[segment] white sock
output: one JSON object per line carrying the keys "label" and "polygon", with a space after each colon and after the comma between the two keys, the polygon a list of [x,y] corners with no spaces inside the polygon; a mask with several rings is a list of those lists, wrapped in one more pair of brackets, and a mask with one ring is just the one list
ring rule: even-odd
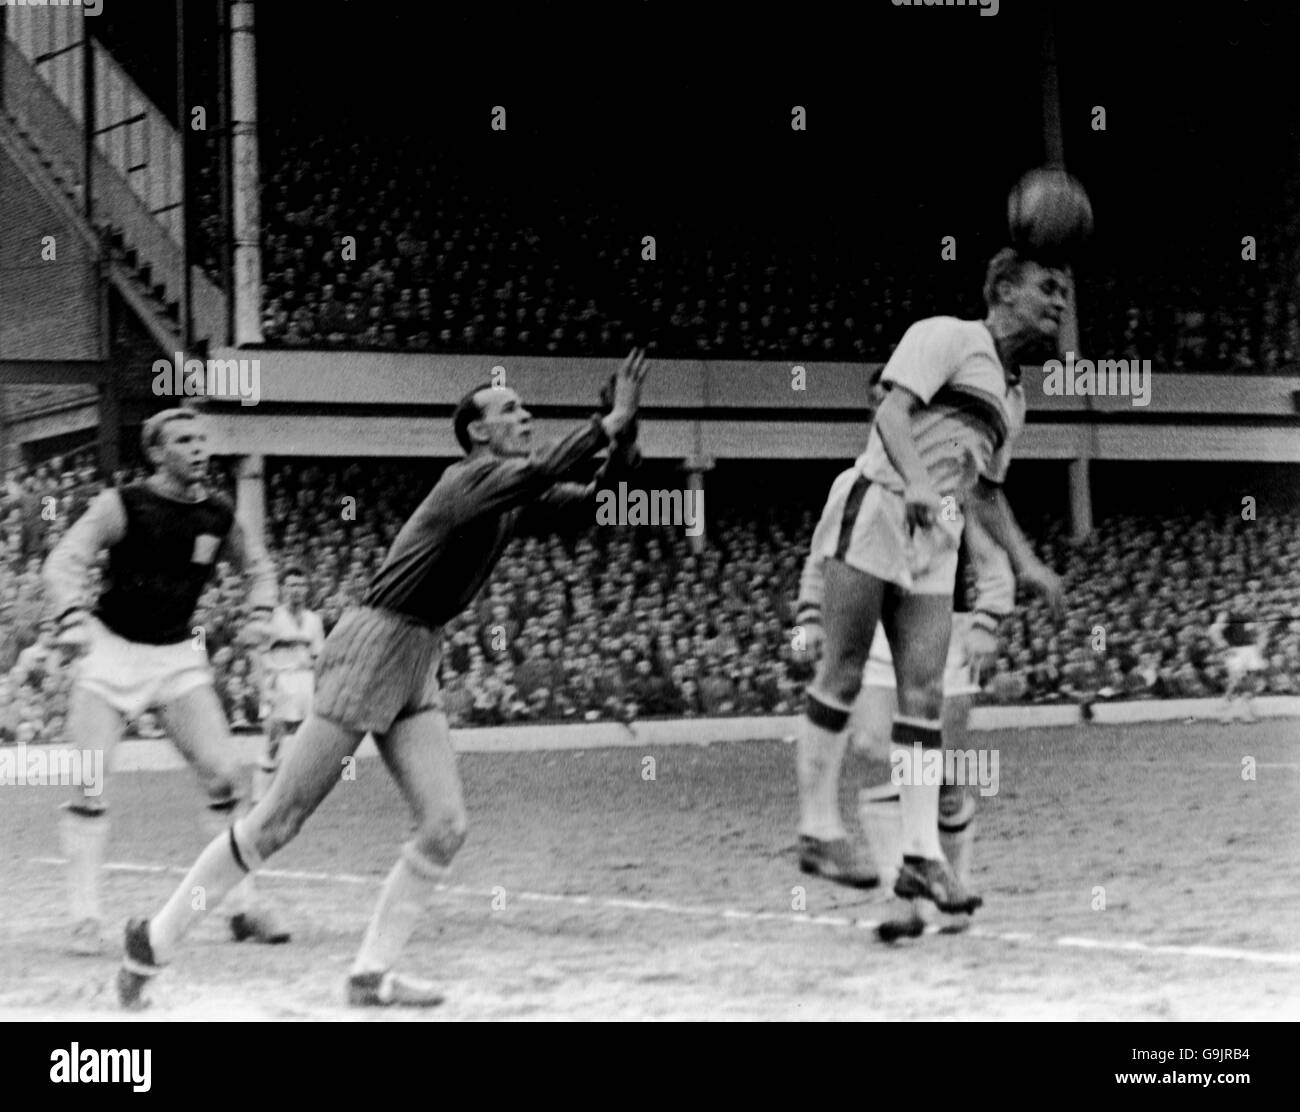
{"label": "white sock", "polygon": [[936,859],[943,858],[938,836],[938,785],[914,784],[900,786],[902,851],[905,856],[918,856]]}
{"label": "white sock", "polygon": [[813,722],[805,716],[802,720],[796,755],[799,790],[800,820],[798,833],[826,841],[846,837],[838,802],[841,766],[849,737],[844,729],[834,732]]}
{"label": "white sock", "polygon": [[[252,907],[256,896],[253,874],[249,871],[230,890],[221,903],[221,910],[224,915],[232,916],[246,912]],[[215,807],[209,805],[204,814],[203,825],[210,839],[214,840],[219,837],[228,837],[236,807],[222,804]],[[212,909],[218,905],[209,903],[207,908]]]}
{"label": "white sock", "polygon": [[100,895],[100,880],[105,849],[109,831],[109,821],[106,813],[90,814],[65,807],[59,823],[62,850],[68,861],[68,876],[70,908],[74,921],[103,918]]}
{"label": "white sock", "polygon": [[[217,836],[202,852],[189,872],[162,909],[150,922],[149,936],[155,959],[161,964],[171,960],[177,946],[200,914],[220,906],[225,898],[249,872],[232,848],[232,832],[229,828]],[[253,868],[260,867],[260,861],[246,863]],[[241,850],[241,857],[247,856],[248,850]]]}
{"label": "white sock", "polygon": [[388,971],[396,963],[430,901],[437,884],[448,871],[423,857],[411,844],[404,846],[398,860],[386,879],[352,968],[352,974]]}
{"label": "white sock", "polygon": [[901,864],[901,811],[898,788],[891,784],[861,789],[858,795],[858,815],[869,852],[881,877],[881,886],[886,890],[891,889]]}
{"label": "white sock", "polygon": [[923,761],[931,760],[934,753],[942,760],[941,722],[895,716],[891,744],[891,768],[907,768],[912,775],[903,777],[898,785],[901,808],[901,838],[903,855],[938,859],[943,856],[938,837],[939,783],[925,784],[924,766],[918,767],[918,753]]}

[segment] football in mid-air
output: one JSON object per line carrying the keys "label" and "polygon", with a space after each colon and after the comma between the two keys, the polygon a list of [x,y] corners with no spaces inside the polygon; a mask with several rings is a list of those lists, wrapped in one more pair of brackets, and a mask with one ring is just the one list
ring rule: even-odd
{"label": "football in mid-air", "polygon": [[1008,221],[1012,244],[1017,250],[1066,260],[1088,240],[1093,228],[1093,215],[1091,203],[1082,185],[1062,169],[1039,168],[1025,174],[1011,192],[1008,201]]}

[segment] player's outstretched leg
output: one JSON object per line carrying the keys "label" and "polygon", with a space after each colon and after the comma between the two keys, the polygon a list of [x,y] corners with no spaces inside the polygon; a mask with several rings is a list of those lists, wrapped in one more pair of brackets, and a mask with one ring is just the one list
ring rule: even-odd
{"label": "player's outstretched leg", "polygon": [[[945,779],[939,794],[939,839],[941,848],[960,884],[969,890],[971,877],[975,829],[976,795],[971,780],[965,774],[971,770],[969,760],[945,761]],[[943,731],[946,751],[964,752],[968,735],[972,698],[970,694],[957,694],[945,697],[943,707]],[[947,933],[958,933],[970,927],[970,913],[955,913],[938,917],[940,929]],[[955,774],[951,783],[947,773],[950,763]]]}
{"label": "player's outstretched leg", "polygon": [[[886,782],[859,790],[858,813],[866,842],[886,889],[892,889],[902,860],[900,788],[895,783]],[[939,791],[939,845],[960,882],[969,887],[974,825],[975,798],[967,788],[945,782]],[[930,905],[924,901],[896,899],[886,910],[879,934],[884,940],[918,936],[932,922],[944,933],[957,933],[970,927],[969,913],[949,914],[926,910]],[[874,752],[888,752],[890,725],[897,711],[894,688],[867,684],[855,708],[864,736]],[[944,698],[943,729],[948,748],[961,748],[967,735],[971,700],[969,695],[959,694]]]}
{"label": "player's outstretched leg", "polygon": [[893,726],[891,764],[904,772],[899,778],[902,825],[903,861],[894,891],[899,897],[930,900],[944,912],[971,912],[983,903],[981,898],[968,892],[953,873],[939,843],[939,779],[927,773],[927,763],[943,761],[943,678],[951,631],[951,600],[947,595],[905,594],[885,613],[886,629],[894,656],[898,686],[899,713]]}
{"label": "player's outstretched leg", "polygon": [[[96,956],[104,952],[101,892],[102,867],[109,831],[109,819],[104,798],[105,784],[101,782],[92,789],[98,794],[88,794],[84,786],[64,805],[59,827],[61,849],[68,863],[68,892],[71,915],[70,950],[77,955]],[[95,692],[79,686],[72,691],[67,731],[75,747],[104,753],[103,770],[107,770],[112,749],[121,735],[124,725],[123,716]]]}
{"label": "player's outstretched leg", "polygon": [[[882,889],[892,889],[901,861],[899,790],[886,774],[883,781],[860,787],[857,800],[857,816],[865,848],[879,875]],[[872,680],[879,678],[874,659],[866,669],[864,686],[854,705],[849,731],[856,729],[855,741],[859,752],[881,762],[887,762],[890,754],[890,729],[897,709],[893,678],[892,661],[888,666],[888,686]]]}
{"label": "player's outstretched leg", "polygon": [[343,759],[354,753],[365,733],[343,727],[313,715],[304,724],[266,798],[209,844],[159,913],[151,919],[133,919],[127,924],[124,960],[117,979],[119,1001],[125,1008],[143,1007],[143,988],[171,959],[196,918],[205,910],[217,907],[241,880],[292,839],[340,778]]}
{"label": "player's outstretched leg", "polygon": [[879,877],[869,863],[860,861],[843,828],[838,799],[841,767],[847,742],[846,728],[850,710],[861,688],[863,671],[878,618],[885,584],[881,581],[836,559],[825,559],[823,616],[825,639],[817,671],[807,693],[806,713],[798,743],[797,760],[800,809],[800,870],[858,888],[869,888],[879,884]]}
{"label": "player's outstretched leg", "polygon": [[410,806],[417,823],[416,836],[404,846],[385,883],[347,981],[347,1000],[353,1006],[433,1006],[442,1002],[444,996],[434,983],[394,969],[467,833],[467,816],[448,723],[441,709],[430,709],[398,722],[378,743],[380,752]]}
{"label": "player's outstretched leg", "polygon": [[[224,833],[231,824],[239,807],[238,767],[234,759],[224,712],[214,688],[206,684],[194,688],[168,701],[162,709],[165,724],[174,743],[195,770],[210,800],[203,822],[206,835],[212,839]],[[224,909],[235,941],[250,939],[269,944],[281,944],[290,941],[290,932],[268,900],[255,891],[251,874],[226,896]]]}

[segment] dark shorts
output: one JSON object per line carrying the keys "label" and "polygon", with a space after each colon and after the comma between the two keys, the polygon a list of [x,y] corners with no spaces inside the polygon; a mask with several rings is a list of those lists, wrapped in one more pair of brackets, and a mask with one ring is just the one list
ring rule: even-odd
{"label": "dark shorts", "polygon": [[431,710],[441,710],[442,704],[437,675],[442,646],[441,633],[392,611],[364,607],[347,610],[325,642],[316,667],[316,689],[312,712],[344,728],[379,734],[385,734],[397,722]]}

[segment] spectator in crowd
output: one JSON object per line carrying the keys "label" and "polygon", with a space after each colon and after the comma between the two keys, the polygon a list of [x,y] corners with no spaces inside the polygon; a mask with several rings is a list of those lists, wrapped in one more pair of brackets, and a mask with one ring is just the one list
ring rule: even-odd
{"label": "spectator in crowd", "polygon": [[[812,660],[790,623],[798,572],[813,523],[807,507],[735,504],[714,513],[708,549],[695,553],[679,530],[595,526],[569,543],[522,538],[512,543],[481,599],[448,627],[442,666],[443,701],[454,725],[492,725],[512,722],[628,720],[635,717],[797,713]],[[1231,604],[1248,608],[1266,632],[1258,688],[1274,695],[1300,692],[1300,518],[1279,512],[1250,523],[1204,515],[1101,519],[1092,538],[1073,544],[1060,521],[1043,524],[1036,539],[1044,557],[1063,570],[1073,609],[1059,626],[1033,598],[1002,623],[1001,650],[984,697],[1003,703],[1204,697],[1224,691],[1223,655],[1208,635],[1216,614]],[[75,457],[11,471],[0,493],[0,742],[55,737],[63,728],[71,675],[52,643],[38,575],[42,555],[101,485],[88,459]],[[275,463],[267,471],[269,545],[278,562],[309,568],[309,605],[321,613],[328,631],[380,561],[401,522],[436,477],[427,465],[375,462],[345,466]],[[196,613],[232,726],[257,729],[261,710],[254,658],[231,637],[241,620],[239,581],[230,567],[221,566]],[[26,522],[21,507],[32,497],[56,497],[54,518]],[[336,510],[345,494],[355,499],[356,518],[341,522]],[[157,733],[157,722],[145,717],[131,727],[138,737]]]}
{"label": "spectator in crowd", "polygon": [[[942,312],[965,316],[982,310],[967,299],[979,286],[962,262],[918,273],[909,254],[912,230],[906,222],[882,230],[869,259],[846,241],[786,244],[779,235],[761,249],[740,238],[744,231],[715,225],[668,228],[676,247],[646,273],[617,213],[546,205],[526,192],[502,204],[499,182],[479,180],[473,167],[431,157],[425,144],[401,143],[375,131],[371,119],[343,116],[328,136],[311,134],[306,119],[266,120],[263,175],[263,330],[268,344],[292,347],[619,356],[629,347],[632,326],[655,334],[659,356],[770,359],[885,360],[907,321]],[[1079,303],[1108,307],[1083,318],[1082,346],[1115,358],[1151,359],[1155,369],[1277,374],[1300,367],[1300,241],[1290,216],[1300,205],[1295,178],[1285,175],[1272,217],[1272,258],[1253,267],[1222,268],[1211,244],[1184,237],[1168,242],[1112,245],[1105,263],[1080,276]],[[217,151],[204,137],[196,151],[196,257],[222,282]],[[356,260],[341,260],[336,244],[362,228]],[[572,259],[555,255],[553,243],[579,239],[588,247]]]}

